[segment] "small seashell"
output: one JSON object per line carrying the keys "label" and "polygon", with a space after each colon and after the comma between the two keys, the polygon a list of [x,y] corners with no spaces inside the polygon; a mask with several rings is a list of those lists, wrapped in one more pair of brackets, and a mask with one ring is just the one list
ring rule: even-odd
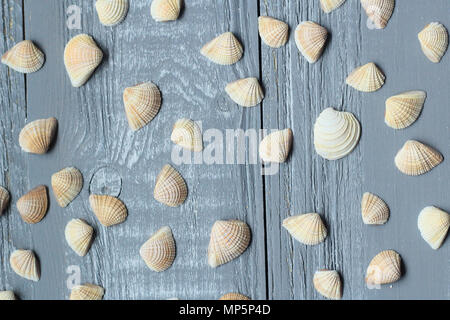
{"label": "small seashell", "polygon": [[298,48],[302,55],[306,58],[309,63],[315,63],[319,59],[322,54],[328,35],[327,29],[313,22],[309,21],[305,21],[300,23],[297,27],[295,31],[295,41]]}
{"label": "small seashell", "polygon": [[362,214],[362,218],[364,223],[370,225],[381,225],[386,223],[389,218],[390,212],[389,208],[385,202],[380,198],[372,193],[366,192],[362,198],[361,206]]}
{"label": "small seashell", "polygon": [[192,120],[188,119],[179,119],[175,124],[171,136],[171,141],[178,145],[191,151],[198,152],[203,150],[203,146],[202,133],[200,128],[197,123]]}
{"label": "small seashell", "polygon": [[23,151],[30,153],[39,154],[43,154],[47,152],[56,134],[57,127],[58,121],[52,117],[47,119],[41,119],[33,121],[26,125],[21,131],[19,135],[19,143]]}
{"label": "small seashell", "polygon": [[185,200],[187,196],[187,187],[185,182],[183,178],[178,171],[168,164],[163,167],[156,180],[156,184],[154,190],[154,198],[159,202],[171,207],[176,207],[182,204]]}
{"label": "small seashell", "polygon": [[51,183],[55,197],[58,203],[62,207],[66,207],[69,203],[75,199],[80,192],[83,186],[83,178],[81,172],[77,169],[73,167],[68,167],[52,175],[51,179]]}
{"label": "small seashell", "polygon": [[91,194],[89,198],[90,205],[92,210],[100,222],[103,226],[107,227],[119,224],[125,221],[127,217],[127,209],[123,202],[117,198],[109,195],[99,195]]}
{"label": "small seashell", "polygon": [[422,50],[426,57],[431,61],[435,63],[439,63],[442,58],[447,50],[448,46],[448,33],[446,28],[441,24],[437,22],[434,22],[427,25],[418,35]]}
{"label": "small seashell", "polygon": [[423,174],[431,170],[442,162],[443,158],[441,154],[436,150],[428,146],[417,141],[412,140],[408,140],[400,150],[397,154],[395,158],[395,163],[398,169],[403,173],[407,175],[415,176]]}
{"label": "small seashell", "polygon": [[16,71],[27,74],[32,73],[37,71],[43,66],[45,59],[44,54],[35,46],[33,42],[28,40],[25,40],[18,43],[12,48],[4,54],[1,59],[1,62]]}
{"label": "small seashell", "polygon": [[246,296],[239,293],[228,293],[219,298],[219,300],[251,300],[250,298]]}
{"label": "small seashell", "polygon": [[80,87],[86,83],[95,70],[100,64],[103,58],[103,53],[99,47],[96,44],[92,37],[86,34],[81,34],[72,38],[66,45],[64,53],[64,60],[65,66],[73,87]]}
{"label": "small seashell", "polygon": [[243,50],[242,46],[236,38],[231,32],[227,32],[220,35],[203,46],[200,53],[215,63],[222,65],[230,65],[235,63],[240,60],[243,54]]}
{"label": "small seashell", "polygon": [[313,279],[314,286],[318,293],[327,298],[335,300],[340,300],[342,296],[342,286],[340,277],[337,271],[333,270],[320,270],[315,272]]}
{"label": "small seashell", "polygon": [[251,237],[250,229],[246,223],[238,220],[219,221],[214,222],[211,232],[210,241],[208,248],[208,264],[214,268],[229,262],[238,257],[246,250],[249,245]]}
{"label": "small seashell", "polygon": [[422,237],[431,247],[432,249],[437,250],[442,244],[446,237],[448,230],[450,226],[450,216],[448,213],[441,210],[432,206],[430,206],[423,209],[419,215],[418,220],[418,227]]}
{"label": "small seashell", "polygon": [[123,95],[125,110],[129,125],[134,131],[139,130],[153,120],[159,111],[161,106],[161,94],[156,85],[150,82],[149,82],[130,87],[125,89]]}
{"label": "small seashell", "polygon": [[48,207],[48,202],[47,187],[43,185],[40,185],[35,188],[31,190],[20,198],[19,199],[16,204],[18,210],[22,218],[26,223],[33,224],[40,222],[46,214]]}
{"label": "small seashell", "polygon": [[34,281],[38,281],[40,277],[39,263],[33,251],[29,250],[20,250],[20,249],[13,252],[10,257],[10,263],[11,267],[16,274],[26,279]]}
{"label": "small seashell", "polygon": [[103,25],[108,26],[113,26],[118,24],[122,22],[125,18],[128,12],[129,6],[128,0],[97,0],[95,4],[96,10],[100,21]]}
{"label": "small seashell", "polygon": [[347,78],[346,81],[347,84],[352,87],[359,91],[366,92],[373,92],[379,90],[384,84],[385,76],[377,66],[373,63],[369,63],[353,70]]}
{"label": "small seashell", "polygon": [[374,24],[375,28],[380,29],[385,28],[388,22],[392,15],[394,8],[395,4],[395,0],[361,0],[361,4],[365,11],[368,17]]}
{"label": "small seashell", "polygon": [[260,16],[258,19],[258,24],[259,34],[264,43],[273,48],[278,48],[286,44],[288,37],[288,33],[289,29],[288,25],[284,22],[267,16]]}
{"label": "small seashell", "polygon": [[334,10],[341,6],[346,0],[320,0],[321,7],[325,13],[329,13]]}
{"label": "small seashell", "polygon": [[393,96],[386,100],[385,122],[389,126],[395,129],[402,129],[407,127],[414,123],[418,118],[420,114],[424,104],[426,97],[426,93],[423,91],[410,91],[394,96]]}
{"label": "small seashell", "polygon": [[65,237],[67,242],[72,249],[80,256],[85,256],[89,250],[91,245],[92,240],[94,231],[92,227],[84,221],[80,219],[73,219],[67,223],[65,230]]}
{"label": "small seashell", "polygon": [[157,272],[162,272],[169,268],[173,263],[175,258],[176,252],[176,248],[174,239],[172,233],[171,229],[168,227],[164,227],[160,229],[145,242],[141,247],[139,253],[142,258],[150,269]]}
{"label": "small seashell", "polygon": [[264,94],[260,85],[257,79],[253,77],[241,79],[230,83],[225,87],[225,90],[232,100],[239,105],[245,107],[251,107],[255,106],[261,102],[264,98]]}
{"label": "small seashell", "polygon": [[17,300],[15,295],[13,291],[0,291],[0,300]]}
{"label": "small seashell", "polygon": [[281,163],[285,162],[289,154],[291,149],[293,136],[292,131],[290,128],[274,132],[268,135],[260,142],[259,149],[259,154],[261,159],[265,162],[270,162]]}
{"label": "small seashell", "polygon": [[396,252],[392,250],[387,250],[381,252],[374,257],[370,263],[367,270],[365,280],[368,285],[376,285],[387,284],[395,282],[399,280],[401,276],[401,260],[400,255]]}
{"label": "small seashell", "polygon": [[306,245],[316,245],[324,241],[327,235],[327,230],[319,214],[315,213],[306,213],[308,214],[303,214],[289,217],[283,220],[282,226],[298,241]]}
{"label": "small seashell", "polygon": [[70,300],[102,300],[104,293],[104,289],[101,287],[97,285],[87,283],[87,284],[82,285],[78,285],[72,288],[70,296]]}
{"label": "small seashell", "polygon": [[153,0],[151,6],[151,14],[154,20],[160,22],[172,21],[178,19],[182,4],[182,0]]}
{"label": "small seashell", "polygon": [[0,216],[1,216],[7,207],[9,203],[10,199],[10,195],[9,191],[5,188],[1,186],[0,187]]}

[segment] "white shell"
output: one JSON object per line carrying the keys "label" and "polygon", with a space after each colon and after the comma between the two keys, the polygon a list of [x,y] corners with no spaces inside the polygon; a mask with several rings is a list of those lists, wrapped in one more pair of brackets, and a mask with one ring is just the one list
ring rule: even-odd
{"label": "white shell", "polygon": [[248,78],[240,79],[230,83],[224,89],[233,101],[241,106],[246,107],[251,107],[255,106],[261,102],[264,98],[264,94],[260,85],[257,79],[253,77]]}
{"label": "white shell", "polygon": [[365,280],[368,285],[376,285],[387,284],[395,282],[399,280],[401,276],[401,258],[399,254],[393,250],[385,250],[376,255],[371,261],[367,269],[366,276]]}
{"label": "white shell", "polygon": [[382,72],[374,63],[370,62],[353,70],[346,79],[346,83],[357,90],[363,92],[373,92],[379,90],[384,84],[385,80],[385,76]]}
{"label": "white shell", "polygon": [[361,0],[361,4],[365,11],[368,17],[374,24],[375,28],[380,29],[385,28],[388,22],[392,15],[394,8],[395,4],[395,0]]}
{"label": "white shell", "polygon": [[320,0],[321,7],[325,13],[329,13],[334,10],[341,6],[346,0]]}
{"label": "white shell", "polygon": [[267,16],[260,16],[258,19],[258,26],[259,34],[264,43],[273,48],[278,48],[286,44],[288,37],[289,29],[288,25],[284,22]]}
{"label": "white shell", "polygon": [[13,291],[0,291],[0,300],[17,300],[15,295]]}
{"label": "white shell", "polygon": [[318,293],[325,297],[330,299],[337,300],[341,299],[342,295],[342,286],[340,277],[337,271],[333,270],[320,270],[315,272],[313,279],[314,286]]}
{"label": "white shell", "polygon": [[386,223],[389,218],[390,212],[389,208],[385,202],[380,198],[372,193],[366,192],[362,198],[361,204],[362,218],[365,224],[372,225],[381,225]]}
{"label": "white shell", "polygon": [[151,13],[152,17],[155,21],[162,22],[177,20],[179,16],[182,4],[182,0],[153,0],[151,4]]}
{"label": "white shell", "polygon": [[397,167],[401,172],[407,175],[415,176],[423,174],[431,170],[438,165],[443,161],[443,156],[436,150],[424,144],[414,140],[408,140],[404,145],[399,151],[396,156],[394,160]]}
{"label": "white shell", "polygon": [[222,65],[230,65],[235,63],[240,60],[243,54],[243,50],[242,46],[236,38],[231,32],[227,32],[220,35],[212,40],[202,47],[200,53],[215,63]]}
{"label": "white shell", "polygon": [[37,71],[43,66],[45,59],[44,54],[37,48],[33,42],[28,40],[25,40],[18,43],[1,57],[1,62],[5,64],[14,70],[25,74],[32,73]]}
{"label": "white shell", "polygon": [[22,250],[20,249],[13,252],[10,257],[10,263],[11,267],[16,274],[26,279],[34,281],[38,281],[40,277],[39,264],[37,258],[31,250]]}
{"label": "white shell", "polygon": [[180,146],[187,149],[195,152],[199,152],[203,150],[203,144],[202,133],[200,128],[198,124],[192,120],[188,119],[179,119],[175,124],[171,136],[171,141]]}
{"label": "white shell", "polygon": [[288,129],[277,131],[272,133],[268,135],[260,142],[259,149],[259,154],[261,159],[266,162],[270,162],[281,163],[285,162],[289,154],[291,149],[293,136],[292,134],[292,130],[288,128]]}
{"label": "white shell", "polygon": [[100,286],[92,284],[86,283],[88,284],[80,285],[76,286],[72,288],[70,298],[70,300],[102,300],[104,293],[105,290]]}
{"label": "white shell", "polygon": [[319,214],[315,213],[306,213],[308,214],[303,214],[289,217],[283,220],[282,226],[298,241],[304,244],[309,245],[316,245],[324,241],[327,235],[327,230]]}
{"label": "white shell", "polygon": [[427,25],[418,35],[422,50],[425,55],[428,59],[434,63],[439,63],[442,58],[447,50],[448,46],[448,32],[446,28],[441,24],[437,22],[434,22]]}
{"label": "white shell", "polygon": [[156,272],[160,272],[164,271],[170,267],[173,263],[175,259],[176,253],[176,248],[175,243],[172,232],[170,228],[166,226],[161,228],[146,241],[141,247],[139,252],[141,257],[145,262],[148,267],[152,270]]}
{"label": "white shell", "polygon": [[430,206],[423,209],[419,215],[418,220],[418,227],[422,237],[434,250],[438,249],[442,244],[446,237],[448,230],[450,226],[450,215],[446,212],[435,207]]}
{"label": "white shell", "polygon": [[322,54],[328,35],[327,29],[313,22],[309,21],[305,21],[300,23],[297,27],[295,31],[295,40],[297,47],[301,53],[307,60],[310,63],[315,63],[319,59]]}
{"label": "white shell", "polygon": [[65,237],[67,242],[72,249],[80,256],[85,256],[89,250],[92,240],[94,231],[92,227],[84,221],[80,219],[73,219],[66,224],[65,233]]}
{"label": "white shell", "polygon": [[118,24],[122,22],[125,18],[128,12],[129,6],[128,0],[97,0],[95,5],[98,16],[101,23],[106,26],[113,26]]}
{"label": "white shell", "polygon": [[422,110],[426,97],[426,93],[423,91],[408,91],[391,97],[386,100],[385,123],[389,126],[395,129],[402,129],[407,127],[414,123],[418,118]]}

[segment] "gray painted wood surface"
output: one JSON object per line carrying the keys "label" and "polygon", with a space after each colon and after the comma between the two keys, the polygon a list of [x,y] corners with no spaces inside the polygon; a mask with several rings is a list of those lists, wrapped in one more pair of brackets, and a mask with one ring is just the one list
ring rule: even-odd
{"label": "gray painted wood surface", "polygon": [[[449,55],[436,65],[426,60],[420,49],[416,34],[429,22],[438,21],[450,27],[450,4],[445,0],[434,0],[432,4],[417,0],[398,0],[394,14],[385,30],[369,30],[359,1],[351,0],[329,15],[321,11],[318,0],[253,0],[187,1],[179,21],[157,24],[149,15],[150,1],[132,0],[127,20],[110,29],[99,24],[92,1],[80,0],[1,0],[2,36],[0,43],[2,53],[24,38],[32,40],[46,53],[46,63],[38,73],[24,76],[2,66],[0,71],[2,182],[12,192],[12,205],[0,219],[1,239],[0,289],[14,289],[22,299],[66,299],[70,293],[66,283],[75,268],[80,267],[82,282],[94,282],[106,287],[105,299],[216,299],[229,291],[237,291],[257,299],[322,299],[312,287],[312,276],[318,268],[336,268],[344,278],[344,299],[450,298],[449,259],[450,245],[447,241],[439,251],[432,251],[421,238],[416,226],[417,215],[424,206],[434,205],[450,211],[448,192],[450,165],[447,161],[431,172],[421,177],[407,177],[399,173],[393,163],[393,156],[407,139],[414,138],[436,147],[446,158],[450,144],[448,137]],[[163,165],[171,162],[172,143],[169,138],[173,123],[182,116],[201,121],[203,130],[292,128],[295,137],[292,155],[275,176],[261,176],[260,165],[183,164],[176,167],[185,178],[189,189],[188,201],[179,208],[168,208],[155,201],[152,194],[156,177]],[[77,166],[86,180],[82,193],[66,209],[59,208],[50,190],[50,208],[45,220],[34,226],[24,224],[14,204],[22,194],[39,184],[50,185],[50,175],[67,166]],[[355,113],[364,130],[359,146],[347,158],[332,162],[320,158],[314,151],[312,130],[315,119],[323,109],[330,106]],[[251,245],[241,258],[212,270],[205,260],[211,226],[217,219],[243,219],[250,225],[253,237]],[[63,62],[64,45],[79,32],[91,34],[106,54],[104,61],[86,85],[77,89],[71,87]],[[161,111],[149,126],[135,133],[128,128],[122,104],[122,89],[143,81],[152,81],[161,89],[163,97]],[[384,125],[384,99],[394,94],[411,89],[422,89],[429,93],[422,115],[414,125],[402,131],[395,131]],[[172,227],[177,245],[177,255],[174,265],[164,273],[155,273],[146,268],[137,251],[151,234],[164,225]],[[395,249],[403,256],[406,272],[399,282],[378,290],[368,290],[364,283],[364,273],[370,258],[383,249]],[[49,153],[40,156],[23,153],[18,145],[18,134],[26,122],[54,115],[59,121],[58,139]],[[327,223],[330,235],[322,245],[306,247],[294,241],[281,226],[281,221],[289,215],[318,211]],[[296,49],[293,32],[303,19],[317,22],[329,29],[330,37],[322,59],[311,66]],[[245,46],[244,58],[235,65],[227,67],[212,64],[198,53],[202,45],[225,30],[234,32]],[[100,225],[90,210],[87,196],[94,190],[119,195],[129,209],[129,218],[121,225],[106,229]],[[247,76],[258,76],[267,95],[260,107],[242,109],[229,100],[223,89],[227,82]],[[385,86],[376,93],[362,94],[344,85],[345,77],[353,68],[369,61],[377,63],[388,77]],[[82,259],[71,251],[64,239],[64,227],[71,218],[83,218],[95,227],[96,237],[89,254]],[[258,15],[269,15],[287,22],[291,28],[290,39],[285,47],[273,50],[260,42],[257,30]],[[374,192],[386,200],[391,209],[391,218],[385,226],[371,227],[363,225],[360,215],[360,199],[364,191]],[[16,248],[34,249],[41,261],[42,277],[36,284],[15,276],[9,265],[9,255]],[[66,9],[73,4],[82,8],[82,30],[69,30],[66,26]]]}

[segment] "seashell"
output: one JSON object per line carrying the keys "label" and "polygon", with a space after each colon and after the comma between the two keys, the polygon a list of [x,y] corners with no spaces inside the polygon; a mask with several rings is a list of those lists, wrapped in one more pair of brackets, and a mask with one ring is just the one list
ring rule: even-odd
{"label": "seashell", "polygon": [[85,256],[89,250],[91,245],[92,240],[94,231],[92,227],[84,221],[80,219],[73,219],[68,222],[65,228],[65,237],[68,244],[79,256]]}
{"label": "seashell", "polygon": [[422,237],[434,250],[438,249],[442,244],[446,237],[448,230],[450,226],[450,216],[448,213],[441,210],[432,206],[430,206],[423,209],[419,215],[418,220],[418,227]]}
{"label": "seashell", "polygon": [[395,163],[398,169],[403,173],[407,175],[415,176],[423,174],[431,170],[438,165],[443,161],[443,156],[436,150],[428,146],[417,141],[412,140],[408,140],[400,150],[397,154],[395,158]]}
{"label": "seashell", "polygon": [[295,40],[297,47],[301,53],[307,60],[310,63],[315,63],[319,59],[322,54],[328,35],[327,29],[313,22],[309,21],[305,21],[300,23],[297,27],[295,31]]}
{"label": "seashell", "polygon": [[228,293],[219,298],[219,300],[251,300],[250,298],[246,296],[239,293]]}
{"label": "seashell", "polygon": [[3,55],[1,59],[1,62],[16,71],[27,74],[35,72],[39,70],[44,65],[45,57],[41,50],[38,49],[33,42],[28,40],[25,40],[18,43],[12,48]]}
{"label": "seashell", "polygon": [[320,0],[321,7],[325,13],[329,13],[334,10],[341,6],[346,0]]}
{"label": "seashell", "polygon": [[439,63],[442,58],[447,50],[448,46],[448,33],[446,28],[441,24],[437,22],[434,22],[429,24],[418,34],[418,38],[420,42],[422,50],[426,57],[431,61],[435,63]]}
{"label": "seashell", "polygon": [[174,239],[172,233],[171,229],[168,227],[164,227],[160,229],[145,242],[141,247],[139,253],[142,258],[150,269],[157,272],[162,272],[169,268],[173,263],[175,258],[176,252],[176,248]]}
{"label": "seashell", "polygon": [[230,65],[235,63],[240,60],[243,54],[243,49],[241,44],[231,32],[227,32],[220,35],[203,46],[200,53],[215,63],[222,65]]}
{"label": "seashell", "polygon": [[392,15],[394,8],[395,4],[395,0],[361,0],[361,4],[365,11],[368,17],[374,24],[375,28],[380,29],[385,28],[388,22]]}
{"label": "seashell", "polygon": [[56,134],[58,121],[52,117],[47,119],[41,119],[33,121],[26,125],[21,131],[19,135],[19,143],[23,151],[30,153],[39,154],[43,154],[47,152]]}
{"label": "seashell", "polygon": [[134,131],[139,130],[153,120],[159,111],[161,106],[161,94],[156,85],[150,82],[149,82],[130,87],[125,89],[123,95],[125,110],[129,125]]}
{"label": "seashell", "polygon": [[373,92],[379,90],[384,84],[385,76],[377,66],[373,63],[369,63],[364,65],[353,70],[347,78],[346,81],[347,84],[352,87],[359,91],[366,92]]}
{"label": "seashell", "polygon": [[219,221],[214,222],[211,232],[210,241],[208,248],[208,264],[214,268],[229,262],[238,257],[246,250],[249,245],[251,237],[250,229],[246,223],[238,220]]}
{"label": "seashell", "polygon": [[381,198],[371,193],[367,192],[363,194],[361,205],[363,223],[371,225],[381,225],[386,223],[389,218],[390,212],[389,208],[385,202]]}
{"label": "seashell", "polygon": [[316,245],[324,241],[327,235],[327,230],[319,214],[315,213],[306,213],[308,214],[303,214],[289,217],[283,220],[282,226],[298,241],[306,245]]}
{"label": "seashell", "polygon": [[39,185],[24,195],[17,201],[16,205],[19,212],[22,218],[26,223],[33,224],[40,222],[46,214],[48,207],[48,202],[47,187],[43,185]]}
{"label": "seashell", "polygon": [[365,280],[368,285],[376,285],[387,284],[395,282],[399,280],[401,276],[401,260],[400,255],[396,252],[392,250],[387,250],[381,252],[374,257],[371,261],[368,267]]}
{"label": "seashell", "polygon": [[118,24],[122,22],[125,18],[128,12],[129,6],[128,0],[97,0],[95,4],[96,10],[100,21],[103,25],[108,26],[113,26]]}
{"label": "seashell", "polygon": [[320,270],[315,272],[313,279],[314,286],[318,293],[327,298],[335,300],[340,300],[342,296],[342,286],[340,277],[337,271],[333,270]]}
{"label": "seashell", "polygon": [[260,142],[259,149],[259,154],[261,159],[265,162],[270,162],[281,163],[285,162],[290,152],[292,144],[293,134],[290,128],[274,132],[268,135]]}
{"label": "seashell", "polygon": [[73,87],[80,87],[84,85],[98,66],[99,66],[103,58],[103,53],[99,47],[96,44],[92,37],[86,34],[81,34],[72,38],[66,45],[64,53],[64,60],[65,66]]}
{"label": "seashell", "polygon": [[264,98],[264,94],[260,85],[257,79],[253,77],[241,79],[230,83],[225,87],[225,90],[232,100],[239,105],[245,107],[251,107],[255,106],[261,102]]}
{"label": "seashell", "polygon": [[426,97],[426,93],[423,91],[410,91],[394,96],[393,96],[386,100],[385,123],[389,126],[395,129],[401,129],[405,128],[409,126],[417,120],[420,114],[424,104]]}
{"label": "seashell", "polygon": [[80,192],[83,186],[83,178],[81,172],[77,169],[73,167],[68,167],[52,175],[51,179],[51,183],[55,197],[58,203],[62,207],[66,207],[69,203],[75,199]]}
{"label": "seashell", "polygon": [[185,200],[187,196],[187,187],[185,182],[183,178],[178,171],[168,164],[163,167],[156,180],[156,184],[154,190],[154,198],[159,202],[171,207],[176,207],[182,204]]}
{"label": "seashell", "polygon": [[106,195],[99,195],[91,194],[89,198],[90,205],[92,210],[100,222],[103,226],[107,227],[119,224],[125,221],[127,217],[127,209],[123,202],[117,198],[112,196]]}
{"label": "seashell", "polygon": [[34,281],[38,281],[40,277],[39,263],[33,251],[29,250],[22,250],[20,249],[13,252],[10,257],[10,263],[11,267],[16,274],[26,279]]}
{"label": "seashell", "polygon": [[337,111],[332,108],[327,108],[320,114],[315,123],[314,128],[314,144],[317,153],[324,158],[330,160],[335,160],[340,159],[350,154],[357,145],[359,141],[361,130],[360,124],[354,115],[348,112],[343,112]]}
{"label": "seashell", "polygon": [[197,123],[192,120],[188,119],[179,119],[175,124],[171,136],[171,141],[180,146],[189,150],[196,152],[203,150],[203,146],[202,133],[200,128]]}
{"label": "seashell", "polygon": [[97,285],[87,283],[87,284],[82,285],[78,285],[72,288],[70,296],[70,300],[102,300],[104,293],[104,289],[101,287]]}
{"label": "seashell", "polygon": [[15,295],[13,291],[0,291],[0,300],[17,300]]}
{"label": "seashell", "polygon": [[10,199],[10,195],[9,191],[5,188],[1,186],[0,187],[0,216],[1,216],[7,207],[9,203]]}
{"label": "seashell", "polygon": [[160,22],[172,21],[178,19],[182,4],[182,0],[153,0],[151,6],[151,14],[154,20]]}
{"label": "seashell", "polygon": [[288,37],[288,33],[289,29],[288,25],[284,22],[267,16],[260,16],[258,19],[258,24],[259,34],[264,43],[273,48],[278,48],[286,44]]}

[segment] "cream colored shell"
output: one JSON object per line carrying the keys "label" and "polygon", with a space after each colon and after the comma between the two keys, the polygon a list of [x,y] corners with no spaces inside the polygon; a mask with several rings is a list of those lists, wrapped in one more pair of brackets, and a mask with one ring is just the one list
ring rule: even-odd
{"label": "cream colored shell", "polygon": [[448,230],[450,226],[450,216],[447,212],[432,206],[430,206],[423,209],[419,215],[418,220],[418,228],[420,232],[423,239],[430,245],[432,249],[437,250],[442,244],[446,237]]}
{"label": "cream colored shell", "polygon": [[322,54],[328,35],[327,30],[323,27],[313,22],[309,21],[305,21],[300,23],[297,27],[295,31],[295,40],[297,47],[301,53],[307,60],[310,63],[315,63],[319,59]]}
{"label": "cream colored shell", "polygon": [[25,40],[18,43],[12,48],[4,54],[1,59],[1,63],[5,64],[16,71],[27,74],[28,73],[32,73],[37,71],[43,66],[45,59],[44,53],[37,48],[33,42],[28,40]]}
{"label": "cream colored shell", "polygon": [[122,223],[126,220],[127,216],[127,209],[123,202],[119,199],[115,197],[108,195],[99,195],[91,194],[89,198],[90,205],[92,210],[100,222],[103,226],[107,227],[115,225]]}
{"label": "cream colored shell", "polygon": [[129,125],[132,130],[137,131],[152,121],[159,111],[161,106],[161,94],[157,86],[150,82],[146,82],[125,89],[123,95],[124,106]]}
{"label": "cream colored shell", "polygon": [[202,48],[200,53],[215,63],[222,65],[230,65],[235,63],[240,60],[243,54],[243,50],[242,46],[236,38],[231,32],[227,32],[220,35],[212,40],[202,47]]}
{"label": "cream colored shell", "polygon": [[316,245],[324,241],[327,235],[327,230],[319,214],[315,213],[306,213],[308,214],[303,214],[289,217],[283,220],[282,226],[298,241],[306,245]]}
{"label": "cream colored shell", "polygon": [[333,270],[320,270],[315,272],[313,279],[313,283],[316,290],[320,294],[325,297],[333,300],[337,300],[341,299],[342,295],[342,285],[340,277],[337,271]]}
{"label": "cream colored shell", "polygon": [[400,150],[397,154],[395,158],[395,163],[398,169],[403,173],[407,175],[415,176],[423,174],[431,170],[442,162],[443,158],[441,154],[436,150],[428,146],[417,141],[412,140],[408,140]]}
{"label": "cream colored shell", "polygon": [[39,281],[40,276],[39,263],[34,253],[30,250],[24,250],[18,249],[13,252],[10,257],[10,263],[11,267],[16,274],[26,279],[33,281]]}
{"label": "cream colored shell", "polygon": [[426,97],[426,93],[423,91],[408,91],[391,97],[386,100],[385,123],[389,126],[395,129],[402,129],[407,127],[414,123],[418,118],[422,110]]}
{"label": "cream colored shell", "polygon": [[159,202],[171,207],[176,207],[182,204],[186,200],[187,196],[187,186],[183,178],[178,171],[168,164],[163,167],[156,180],[156,184],[154,190],[154,198]]}
{"label": "cream colored shell", "polygon": [[13,291],[0,291],[0,300],[17,300],[17,299]]}
{"label": "cream colored shell", "polygon": [[33,121],[27,124],[21,131],[19,135],[19,144],[23,151],[30,153],[39,154],[43,154],[47,152],[53,141],[56,134],[58,121],[52,117],[47,119],[41,119]]}
{"label": "cream colored shell", "polygon": [[357,90],[363,92],[373,92],[378,90],[384,85],[385,77],[379,68],[373,63],[368,63],[364,65],[353,70],[347,78],[346,83]]}
{"label": "cream colored shell", "polygon": [[150,269],[157,272],[161,272],[167,270],[173,263],[175,259],[176,253],[175,241],[174,240],[171,229],[168,227],[164,227],[159,230],[146,241],[141,247],[139,253],[142,258]]}
{"label": "cream colored shell", "polygon": [[399,280],[401,276],[401,260],[400,255],[396,252],[392,250],[387,250],[381,252],[374,257],[370,263],[367,270],[365,280],[368,285],[376,285],[387,284],[395,282]]}
{"label": "cream colored shell", "polygon": [[179,16],[182,4],[182,0],[153,0],[151,4],[151,14],[154,20],[159,22],[163,22],[177,20]]}
{"label": "cream colored shell", "polygon": [[364,223],[370,225],[381,225],[386,223],[389,218],[390,212],[389,208],[385,202],[381,198],[371,193],[367,192],[362,196],[361,206],[362,218]]}
{"label": "cream colored shell", "polygon": [[293,138],[292,130],[290,128],[274,132],[268,135],[260,142],[259,149],[259,154],[261,159],[266,162],[270,162],[281,163],[285,162],[289,155],[292,146],[292,142]]}
{"label": "cream colored shell", "polygon": [[8,190],[5,187],[1,186],[0,187],[0,217],[6,209],[9,203],[10,199],[10,194]]}
{"label": "cream colored shell", "polygon": [[26,223],[33,224],[40,222],[46,214],[48,207],[48,198],[47,189],[45,185],[41,185],[31,190],[20,198],[19,199],[16,204],[18,210],[22,218]]}
{"label": "cream colored shell", "polygon": [[418,38],[421,45],[422,50],[425,55],[431,62],[435,63],[439,63],[442,58],[447,50],[448,46],[448,32],[446,28],[441,24],[437,22],[434,22],[429,24],[418,34]]}
{"label": "cream colored shell", "polygon": [[97,285],[87,283],[87,284],[82,285],[78,285],[72,288],[70,296],[70,300],[102,300],[104,293],[104,289],[101,287]]}
{"label": "cream colored shell", "polygon": [[219,298],[219,300],[236,300],[234,301],[241,300],[251,300],[250,298],[246,296],[239,293],[228,293]]}
{"label": "cream colored shell", "polygon": [[67,167],[52,175],[51,179],[51,183],[54,194],[56,199],[58,203],[61,207],[65,207],[77,197],[81,190],[83,186],[83,177],[80,171],[73,167]]}
{"label": "cream colored shell", "polygon": [[373,23],[376,29],[381,29],[385,28],[387,24],[393,13],[394,8],[395,4],[395,0],[361,0],[361,4],[365,11],[368,17]]}
{"label": "cream colored shell", "polygon": [[99,19],[102,24],[106,26],[113,26],[118,24],[122,22],[125,18],[128,12],[129,6],[128,0],[96,0],[95,6]]}
{"label": "cream colored shell", "polygon": [[90,248],[94,232],[93,228],[88,224],[84,221],[80,219],[71,219],[67,224],[65,228],[65,237],[68,244],[75,252],[78,256],[85,256]]}
{"label": "cream colored shell", "polygon": [[258,19],[258,26],[259,34],[264,43],[273,48],[278,48],[286,44],[288,40],[289,29],[288,25],[284,22],[267,16],[260,16]]}
{"label": "cream colored shell", "polygon": [[203,146],[202,133],[200,128],[198,124],[192,120],[188,119],[179,119],[175,124],[171,136],[171,141],[180,146],[191,151],[198,152],[203,150]]}
{"label": "cream colored shell", "polygon": [[252,107],[257,105],[264,99],[264,94],[260,85],[257,79],[253,77],[249,77],[251,78],[246,78],[237,80],[228,84],[225,88],[225,90],[231,99],[236,103],[241,106],[246,107]]}
{"label": "cream colored shell", "polygon": [[334,10],[341,6],[346,0],[320,0],[321,7],[325,13],[329,13]]}

